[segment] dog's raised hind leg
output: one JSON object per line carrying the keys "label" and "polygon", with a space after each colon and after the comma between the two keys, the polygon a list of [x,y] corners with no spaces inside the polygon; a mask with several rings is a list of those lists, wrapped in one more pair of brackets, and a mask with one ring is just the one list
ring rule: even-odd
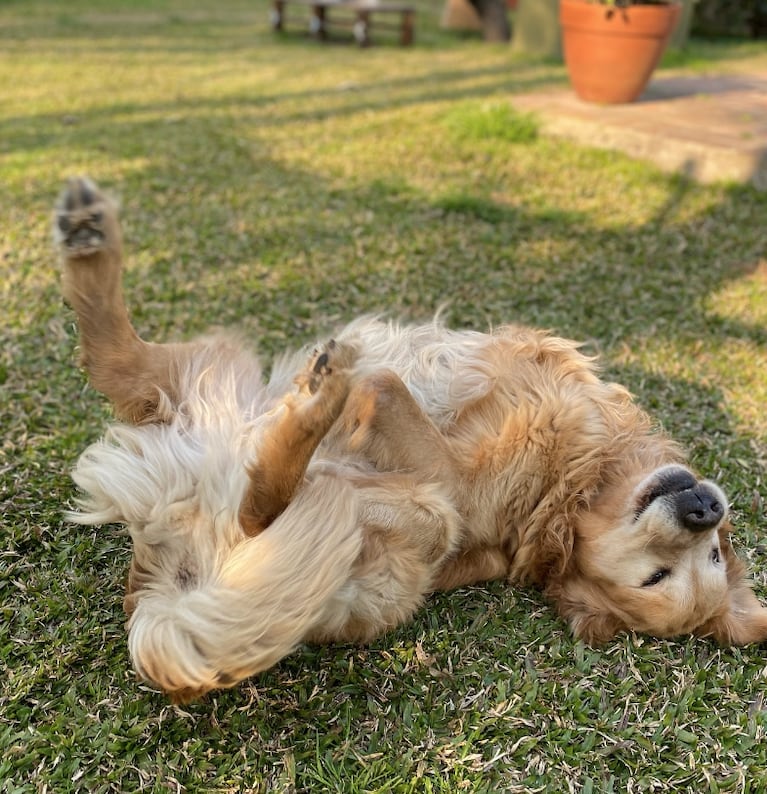
{"label": "dog's raised hind leg", "polygon": [[76,312],[80,333],[81,361],[93,386],[113,403],[116,415],[125,421],[138,422],[153,419],[161,392],[175,400],[174,387],[179,366],[192,350],[190,345],[152,345],[141,340],[132,327],[122,294],[122,237],[116,205],[88,178],[78,177],[69,180],[56,206],[54,216],[54,238],[60,252],[63,266],[62,289],[64,299]]}

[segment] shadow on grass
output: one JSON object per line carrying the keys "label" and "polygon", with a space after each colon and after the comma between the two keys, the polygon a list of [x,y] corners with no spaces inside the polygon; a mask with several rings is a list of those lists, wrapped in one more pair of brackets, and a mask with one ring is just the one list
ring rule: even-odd
{"label": "shadow on grass", "polygon": [[[425,102],[452,105],[461,100],[497,96],[502,92],[531,91],[554,83],[557,79],[540,73],[540,69],[520,67],[513,72],[505,67],[485,67],[412,75],[407,78],[361,79],[356,82],[352,73],[345,82],[332,87],[290,91],[277,84],[267,95],[254,96],[250,93],[231,93],[208,99],[176,97],[165,102],[145,103],[106,103],[83,112],[19,115],[0,118],[0,153],[39,150],[54,146],[71,148],[110,140],[117,125],[121,139],[144,140],[146,132],[154,126],[158,134],[181,119],[201,126],[226,124],[226,112],[234,107],[257,128],[274,128],[277,135],[281,127],[295,123],[350,117],[378,110],[389,110],[420,105]],[[302,105],[303,100],[311,100],[311,109],[291,110],[294,104]],[[477,79],[486,80],[482,85],[475,84]],[[401,92],[397,97],[391,96],[396,90]]]}
{"label": "shadow on grass", "polygon": [[[210,326],[239,322],[268,335],[264,342],[268,353],[357,313],[382,311],[422,320],[444,305],[451,324],[481,327],[514,320],[549,327],[565,335],[596,340],[608,352],[626,339],[638,340],[645,336],[712,340],[725,335],[764,345],[766,332],[760,324],[717,319],[706,309],[705,300],[732,279],[741,278],[760,260],[759,240],[743,240],[736,221],[739,203],[767,204],[746,188],[732,188],[721,203],[681,222],[675,218],[693,185],[683,177],[668,177],[669,197],[664,207],[642,227],[597,226],[587,213],[505,204],[483,190],[451,190],[427,200],[403,178],[382,178],[346,190],[322,182],[316,174],[276,164],[261,141],[237,142],[235,131],[204,115],[205,107],[187,124],[175,125],[172,147],[160,142],[149,164],[126,176],[123,187],[128,250],[136,261],[126,276],[137,320],[149,333],[185,330],[191,334]],[[112,122],[114,108],[88,115],[67,144],[84,148],[108,146],[130,151],[133,141],[159,140],[167,122]],[[212,152],[227,152],[217,169],[218,186],[211,186],[197,163]],[[537,243],[551,242],[557,255],[548,256]],[[260,202],[259,195],[285,198]],[[110,144],[109,131],[118,132]]]}

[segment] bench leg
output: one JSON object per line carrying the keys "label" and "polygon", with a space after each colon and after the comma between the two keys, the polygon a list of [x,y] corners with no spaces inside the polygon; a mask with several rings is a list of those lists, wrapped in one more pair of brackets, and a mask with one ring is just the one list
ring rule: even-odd
{"label": "bench leg", "polygon": [[354,36],[357,42],[360,47],[367,47],[370,43],[370,11],[360,10],[357,13],[357,20],[354,25]]}
{"label": "bench leg", "polygon": [[410,10],[402,12],[400,44],[404,46],[408,46],[412,44],[414,37],[414,12]]}
{"label": "bench leg", "polygon": [[322,5],[312,6],[309,26],[311,34],[316,38],[323,40],[327,38],[326,21],[326,8]]}
{"label": "bench leg", "polygon": [[271,15],[271,26],[274,31],[280,31],[283,29],[284,19],[284,8],[285,0],[274,0]]}

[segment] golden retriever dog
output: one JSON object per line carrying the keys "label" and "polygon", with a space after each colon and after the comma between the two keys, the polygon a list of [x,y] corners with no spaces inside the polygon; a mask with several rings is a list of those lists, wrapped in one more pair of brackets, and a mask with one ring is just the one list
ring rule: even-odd
{"label": "golden retriever dog", "polygon": [[368,318],[353,322],[316,351],[283,356],[265,381],[257,357],[235,337],[219,335],[177,345],[142,342],[131,325],[121,289],[122,235],[115,206],[91,181],[71,179],[55,211],[54,230],[63,262],[63,294],[78,318],[82,357],[91,384],[111,401],[118,422],[82,454],[73,476],[82,492],[73,519],[84,524],[125,523],[134,547],[125,600],[130,655],[137,674],[180,702],[237,682],[271,666],[303,642],[366,641],[409,619],[431,592],[498,578],[539,587],[580,639],[601,644],[623,630],[668,637],[693,633],[733,645],[767,639],[767,612],[752,593],[728,539],[727,500],[718,486],[691,471],[677,445],[659,432],[622,387],[602,381],[576,344],[530,328],[507,326],[488,333],[449,330],[439,323],[410,327]]}

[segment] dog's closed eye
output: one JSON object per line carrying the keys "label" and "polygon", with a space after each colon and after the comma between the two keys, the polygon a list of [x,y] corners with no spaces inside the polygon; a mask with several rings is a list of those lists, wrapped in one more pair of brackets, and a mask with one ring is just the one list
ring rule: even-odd
{"label": "dog's closed eye", "polygon": [[667,568],[663,568],[658,570],[649,577],[642,583],[642,587],[650,587],[656,585],[665,578],[671,574],[671,570]]}

